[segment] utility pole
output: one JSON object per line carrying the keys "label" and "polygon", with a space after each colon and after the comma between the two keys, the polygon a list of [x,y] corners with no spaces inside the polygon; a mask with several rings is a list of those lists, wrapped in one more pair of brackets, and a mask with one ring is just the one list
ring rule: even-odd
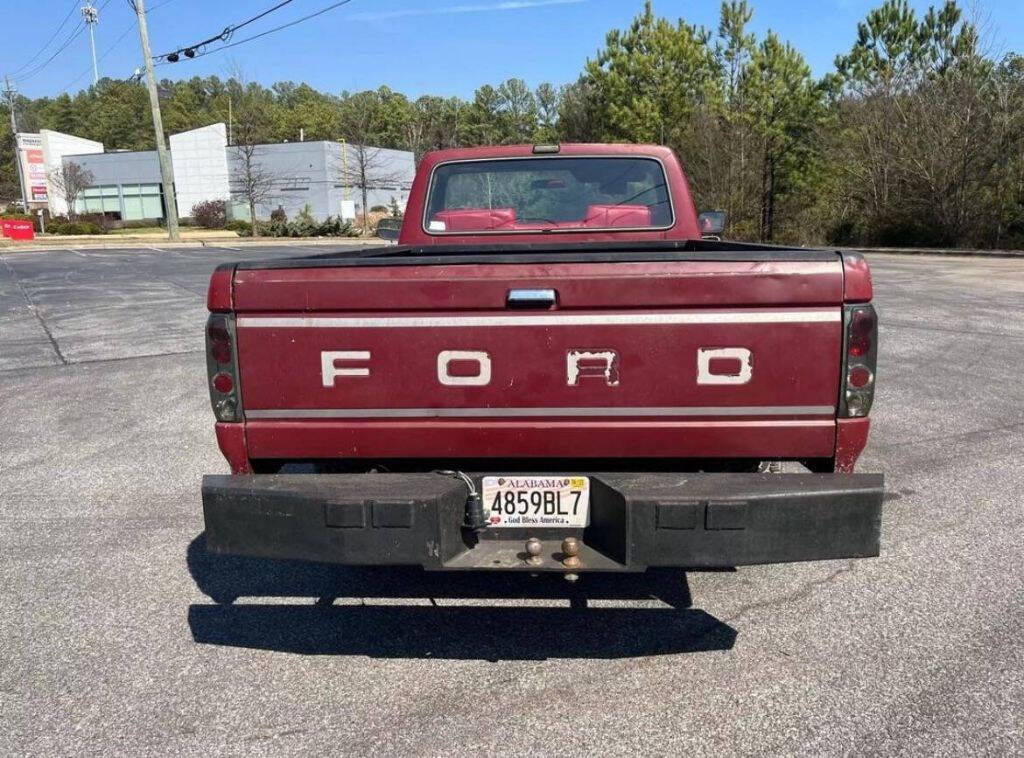
{"label": "utility pole", "polygon": [[94,27],[98,22],[99,14],[97,9],[88,1],[81,9],[81,13],[84,21],[89,30],[91,46],[93,68],[94,76],[93,80],[94,86],[98,83],[98,72],[95,43],[94,34]]}
{"label": "utility pole", "polygon": [[163,186],[169,239],[173,241],[180,241],[174,184],[173,170],[170,158],[165,142],[156,81],[150,47],[143,0],[133,0],[137,16],[151,105],[152,115]]}
{"label": "utility pole", "polygon": [[9,76],[5,76],[5,89],[4,93],[6,97],[9,109],[12,134],[12,139],[14,139],[14,155],[19,181],[19,188],[22,200],[22,211],[28,214],[27,198],[25,192],[25,184],[21,162],[21,157],[17,139],[18,132],[15,111],[15,91],[10,82]]}

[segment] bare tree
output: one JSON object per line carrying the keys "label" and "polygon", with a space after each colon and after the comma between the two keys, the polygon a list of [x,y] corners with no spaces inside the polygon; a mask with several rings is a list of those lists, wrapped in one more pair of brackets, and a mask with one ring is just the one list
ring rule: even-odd
{"label": "bare tree", "polygon": [[249,141],[234,145],[233,150],[237,169],[233,174],[231,182],[233,184],[232,193],[245,201],[249,209],[253,236],[260,236],[260,229],[256,208],[272,201],[276,196],[277,175],[266,168],[261,161],[261,150],[258,144]]}
{"label": "bare tree", "polygon": [[247,83],[241,71],[236,69],[230,82],[234,104],[232,137],[234,143],[228,148],[235,164],[232,171],[230,180],[232,195],[245,201],[249,208],[253,236],[260,236],[260,230],[257,207],[265,205],[276,199],[280,177],[268,168],[263,160],[263,146],[267,141],[272,121],[271,106],[267,92],[254,83]]}
{"label": "bare tree", "polygon": [[77,215],[75,208],[76,199],[83,190],[93,185],[94,181],[94,174],[77,163],[69,161],[63,163],[60,167],[51,171],[49,177],[52,185],[67,206],[69,218],[74,219]]}
{"label": "bare tree", "polygon": [[[343,101],[338,116],[338,127],[347,142],[344,158],[335,168],[334,173],[342,184],[360,189],[364,234],[369,234],[368,203],[369,189],[392,187],[400,180],[400,174],[391,163],[384,148],[371,146],[381,138],[384,125],[394,113],[396,102],[384,87],[377,91],[367,91],[354,94]],[[422,135],[406,134],[408,140],[422,139]]]}
{"label": "bare tree", "polygon": [[336,173],[342,183],[358,189],[361,194],[362,226],[364,235],[369,234],[369,203],[368,198],[369,190],[377,188],[394,187],[401,179],[401,173],[392,166],[383,148],[374,147],[363,144],[348,143],[346,160],[336,168]]}

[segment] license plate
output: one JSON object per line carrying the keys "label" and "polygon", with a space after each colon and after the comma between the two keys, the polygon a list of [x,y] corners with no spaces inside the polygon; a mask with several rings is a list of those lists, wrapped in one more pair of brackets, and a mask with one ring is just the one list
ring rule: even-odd
{"label": "license plate", "polygon": [[483,502],[491,527],[586,527],[589,522],[589,478],[576,476],[488,476],[483,479]]}

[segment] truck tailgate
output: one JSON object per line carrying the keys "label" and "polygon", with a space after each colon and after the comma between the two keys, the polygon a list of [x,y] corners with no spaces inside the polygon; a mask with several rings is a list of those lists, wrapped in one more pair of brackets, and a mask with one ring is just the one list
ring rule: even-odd
{"label": "truck tailgate", "polygon": [[[821,251],[771,252],[723,259],[569,262],[515,259],[495,261],[347,265],[343,258],[333,265],[239,266],[234,281],[240,380],[250,455],[257,458],[414,457],[827,457],[833,455],[842,340],[843,265],[837,255]],[[543,310],[509,308],[510,290],[554,290],[556,304]]]}

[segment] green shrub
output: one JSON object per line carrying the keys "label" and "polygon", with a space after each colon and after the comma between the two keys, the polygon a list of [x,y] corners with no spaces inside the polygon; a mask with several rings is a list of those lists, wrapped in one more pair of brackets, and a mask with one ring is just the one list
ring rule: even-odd
{"label": "green shrub", "polygon": [[100,213],[89,213],[85,214],[78,214],[73,220],[73,222],[91,224],[99,230],[95,232],[86,232],[100,234],[105,233],[119,223],[119,219],[112,216]]}
{"label": "green shrub", "polygon": [[343,221],[340,216],[328,216],[319,226],[317,236],[332,236],[336,237],[349,236],[358,236],[358,231],[354,230],[351,222]]}
{"label": "green shrub", "polygon": [[309,237],[318,236],[320,224],[310,216],[304,216],[300,214],[296,219],[290,222],[285,225],[286,234],[280,236],[299,237]]}
{"label": "green shrub", "polygon": [[[297,215],[295,219],[291,221],[272,220],[268,222],[260,222],[260,235],[266,237],[288,238],[309,237],[332,237],[359,236],[358,230],[354,230],[351,223],[342,221],[340,217],[329,216],[322,222],[317,222],[312,216],[307,207]],[[251,229],[247,223],[245,232],[235,229],[243,236],[249,236]]]}
{"label": "green shrub", "polygon": [[311,205],[306,204],[296,215],[291,222],[272,217],[270,224],[260,228],[265,236],[282,237],[300,237],[317,236],[318,224],[312,215]]}
{"label": "green shrub", "polygon": [[252,225],[250,222],[240,219],[234,219],[225,224],[224,228],[231,231],[235,231],[240,236],[252,236]]}
{"label": "green shrub", "polygon": [[273,223],[280,223],[287,222],[287,214],[283,207],[279,206],[278,208],[271,212],[270,217],[270,221]]}
{"label": "green shrub", "polygon": [[288,230],[289,226],[288,222],[277,220],[271,220],[270,222],[260,222],[260,235],[268,237],[286,237],[291,236]]}
{"label": "green shrub", "polygon": [[272,220],[268,222],[261,222],[260,227],[260,235],[266,237],[290,237],[299,236],[295,231],[295,222],[287,222],[276,220]]}
{"label": "green shrub", "polygon": [[58,235],[94,235],[104,233],[104,230],[92,221],[70,221],[62,222],[58,221],[50,225],[47,229],[48,232]]}

